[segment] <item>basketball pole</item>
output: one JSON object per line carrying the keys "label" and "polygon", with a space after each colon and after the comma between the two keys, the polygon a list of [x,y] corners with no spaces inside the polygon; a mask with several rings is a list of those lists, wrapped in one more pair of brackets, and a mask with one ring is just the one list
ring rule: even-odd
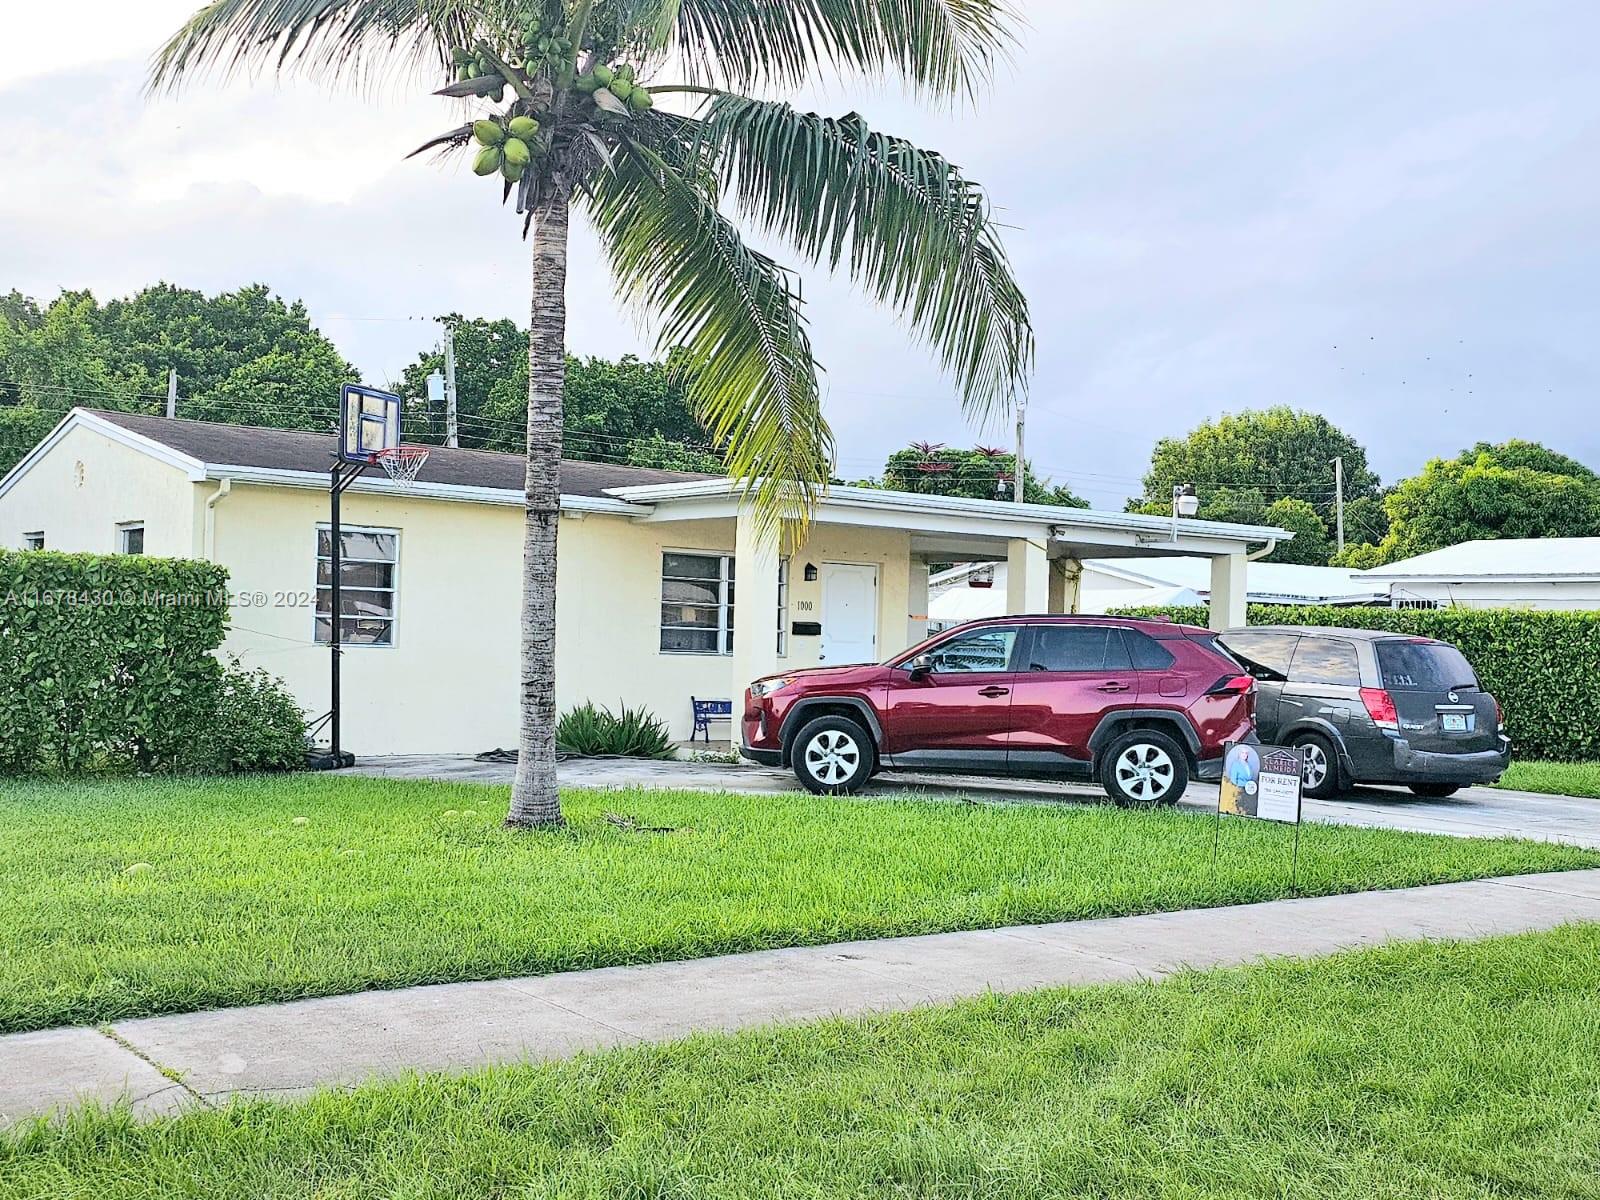
{"label": "basketball pole", "polygon": [[367,467],[367,463],[345,463],[337,459],[330,471],[330,630],[329,642],[331,656],[330,679],[330,750],[335,770],[345,766],[341,743],[342,582],[342,543],[341,494]]}

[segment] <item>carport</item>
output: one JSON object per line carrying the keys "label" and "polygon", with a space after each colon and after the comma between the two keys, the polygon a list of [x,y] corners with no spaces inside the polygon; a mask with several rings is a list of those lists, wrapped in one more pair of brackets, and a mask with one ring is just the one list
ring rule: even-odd
{"label": "carport", "polygon": [[[852,530],[903,539],[906,585],[883,589],[883,595],[905,596],[906,618],[903,644],[878,646],[880,659],[926,637],[930,564],[994,561],[1007,563],[1006,614],[1066,614],[1078,611],[1081,562],[1087,558],[1184,556],[1208,558],[1211,565],[1210,626],[1217,630],[1244,623],[1248,563],[1294,535],[1278,528],[1059,507],[925,495],[849,486],[829,488],[815,509],[808,545]],[[607,493],[638,507],[635,522],[716,522],[733,525],[740,607],[744,611],[784,611],[779,549],[762,539],[735,482],[716,479],[614,489]],[[734,629],[731,694],[739,695],[748,681],[782,668],[770,628],[744,619]],[[804,545],[795,556],[805,559]]]}

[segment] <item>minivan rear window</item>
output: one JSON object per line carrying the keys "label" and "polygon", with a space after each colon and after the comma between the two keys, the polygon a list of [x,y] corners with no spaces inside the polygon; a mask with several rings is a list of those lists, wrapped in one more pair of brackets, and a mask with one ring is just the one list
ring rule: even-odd
{"label": "minivan rear window", "polygon": [[1446,643],[1425,641],[1383,640],[1376,644],[1376,655],[1384,688],[1393,691],[1447,691],[1454,688],[1479,688],[1478,679],[1471,665],[1458,649]]}

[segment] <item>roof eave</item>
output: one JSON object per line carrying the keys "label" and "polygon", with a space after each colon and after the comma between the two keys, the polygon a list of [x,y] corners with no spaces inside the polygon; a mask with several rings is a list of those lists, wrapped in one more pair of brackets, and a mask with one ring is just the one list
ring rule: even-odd
{"label": "roof eave", "polygon": [[[957,497],[934,496],[842,485],[828,488],[822,495],[820,504],[921,513],[949,513],[1019,524],[1076,526],[1084,528],[1169,534],[1169,518],[1049,505],[1017,504]],[[735,497],[744,489],[741,481],[720,479],[658,485],[632,486],[606,489],[607,494],[630,502],[655,504],[660,510],[676,503]],[[1288,542],[1294,533],[1280,528],[1239,525],[1183,519],[1180,528],[1186,538],[1211,538],[1232,541]]]}

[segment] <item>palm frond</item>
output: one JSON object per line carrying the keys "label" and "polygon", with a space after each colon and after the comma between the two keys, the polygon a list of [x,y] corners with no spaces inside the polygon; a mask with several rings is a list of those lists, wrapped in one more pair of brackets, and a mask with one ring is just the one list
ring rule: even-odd
{"label": "palm frond", "polygon": [[767,85],[795,85],[814,77],[819,67],[836,71],[894,75],[916,87],[939,94],[972,92],[988,81],[995,62],[1006,55],[1016,39],[1017,22],[1010,0],[654,0],[656,42],[674,53],[692,78],[741,90]]}
{"label": "palm frond", "polygon": [[1034,341],[1026,298],[1015,280],[984,193],[941,155],[871,129],[856,113],[837,119],[794,111],[790,106],[723,94],[713,99],[696,134],[710,168],[723,178],[747,217],[786,239],[811,261],[846,270],[882,303],[900,313],[939,356],[961,390],[968,409],[981,418],[1008,407],[1025,393],[1034,358]]}
{"label": "palm frond", "polygon": [[[664,317],[658,336],[661,347],[684,346],[688,398],[718,444],[725,447],[729,473],[743,481],[758,525],[766,536],[803,527],[832,469],[834,440],[820,410],[815,364],[791,278],[772,260],[750,248],[716,208],[714,183],[672,148],[673,138],[661,138],[664,152],[629,139],[606,170],[591,180],[590,207],[622,293]],[[653,116],[650,121],[669,127],[677,118]]]}
{"label": "palm frond", "polygon": [[476,23],[476,6],[468,0],[214,0],[195,13],[157,53],[152,63],[150,90],[174,89],[186,77],[212,68],[225,76],[291,68],[357,80],[365,70],[437,65],[449,45],[465,45]]}

